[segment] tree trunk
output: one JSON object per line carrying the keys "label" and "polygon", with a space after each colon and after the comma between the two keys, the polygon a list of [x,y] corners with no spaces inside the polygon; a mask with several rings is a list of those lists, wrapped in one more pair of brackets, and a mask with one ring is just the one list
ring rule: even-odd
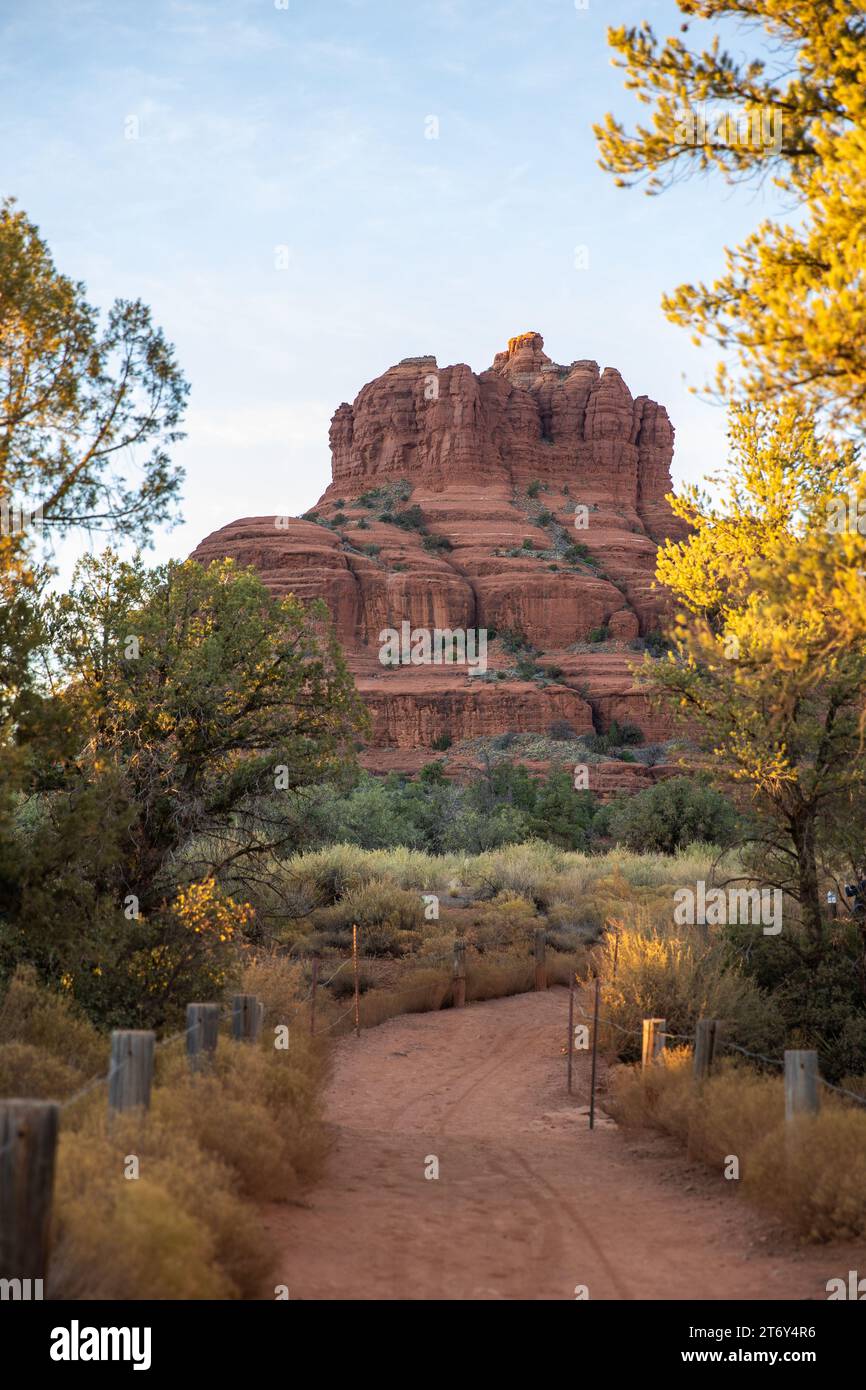
{"label": "tree trunk", "polygon": [[798,896],[801,908],[803,924],[812,947],[816,952],[823,942],[823,923],[818,881],[818,875],[816,858],[815,811],[812,807],[802,807],[791,820],[791,833],[797,859]]}

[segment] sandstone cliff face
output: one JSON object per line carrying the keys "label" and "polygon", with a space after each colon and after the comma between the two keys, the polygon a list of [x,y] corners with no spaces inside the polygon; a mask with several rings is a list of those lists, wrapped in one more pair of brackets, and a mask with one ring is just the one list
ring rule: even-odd
{"label": "sandstone cliff face", "polygon": [[[363,388],[353,404],[338,407],[331,424],[333,481],[308,519],[260,516],[231,523],[202,541],[193,556],[204,562],[227,555],[256,567],[273,592],[324,598],[374,723],[373,743],[390,767],[397,749],[414,765],[410,750],[511,731],[544,731],[554,719],[567,719],[577,733],[608,728],[612,719],[639,725],[650,740],[669,733],[633,688],[630,641],[657,629],[665,607],[653,579],[656,547],[665,536],[682,534],[667,505],[674,434],[664,408],[644,396],[633,397],[617,371],[586,360],[558,366],[545,354],[539,333],[516,336],[480,376],[463,364],[440,369],[432,356],[406,359]],[[491,633],[486,676],[448,665],[381,665],[380,632],[406,622],[414,629],[486,629]],[[553,679],[527,677],[533,666],[556,668]],[[521,634],[533,651],[514,652],[514,636]],[[608,641],[587,645],[603,629]]]}

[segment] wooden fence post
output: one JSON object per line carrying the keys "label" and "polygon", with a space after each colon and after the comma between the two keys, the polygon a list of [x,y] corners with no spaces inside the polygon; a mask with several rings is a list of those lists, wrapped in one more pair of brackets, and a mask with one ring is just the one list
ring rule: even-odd
{"label": "wooden fence post", "polygon": [[717,1034],[717,1020],[711,1019],[699,1019],[696,1024],[693,1070],[694,1085],[699,1086],[709,1076],[714,1058]]}
{"label": "wooden fence post", "polygon": [[263,1014],[263,1010],[256,995],[249,994],[238,994],[233,996],[232,1003],[232,1034],[235,1040],[256,1042],[260,1035]]}
{"label": "wooden fence post", "polygon": [[460,1008],[465,1007],[466,983],[466,971],[465,958],[466,944],[464,939],[456,938],[453,944],[453,964],[452,997],[453,1007]]}
{"label": "wooden fence post", "polygon": [[208,1070],[212,1066],[218,1042],[221,1007],[218,1003],[189,1003],[186,1010],[187,1036],[187,1051],[190,1070],[196,1072]]}
{"label": "wooden fence post", "polygon": [[535,990],[539,991],[547,989],[546,962],[546,931],[542,928],[536,928],[534,934],[535,974]]}
{"label": "wooden fence post", "polygon": [[311,1003],[310,1012],[310,1035],[315,1036],[315,1020],[316,996],[318,984],[320,964],[320,956],[314,955],[312,962]]}
{"label": "wooden fence post", "polygon": [[570,1096],[572,1090],[573,1055],[574,1039],[574,1000],[575,978],[572,974],[569,984],[568,1036],[567,1063],[567,1092]]}
{"label": "wooden fence post", "polygon": [[784,1063],[786,1122],[792,1122],[797,1115],[805,1113],[817,1114],[819,1109],[819,1072],[817,1051],[792,1049],[784,1051]]}
{"label": "wooden fence post", "polygon": [[111,1055],[108,1086],[108,1104],[111,1111],[122,1112],[141,1107],[149,1110],[154,1064],[155,1032],[148,1030],[114,1030],[111,1035]]}
{"label": "wooden fence post", "polygon": [[666,1025],[666,1019],[646,1018],[643,1021],[642,1048],[642,1070],[659,1060],[664,1048],[664,1032]]}
{"label": "wooden fence post", "polygon": [[[59,1117],[59,1104],[47,1101],[14,1099],[0,1101],[0,1279],[21,1281],[44,1280],[47,1270],[49,1247],[49,1231]],[[33,1295],[29,1283],[24,1297],[42,1297],[41,1289]]]}
{"label": "wooden fence post", "polygon": [[360,1036],[360,994],[358,929],[357,924],[353,924],[352,946],[354,991],[354,1026],[356,1038]]}

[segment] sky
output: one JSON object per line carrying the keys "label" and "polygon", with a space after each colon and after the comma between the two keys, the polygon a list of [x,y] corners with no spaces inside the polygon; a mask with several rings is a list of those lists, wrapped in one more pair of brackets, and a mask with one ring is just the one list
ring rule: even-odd
{"label": "sky", "polygon": [[91,302],[106,308],[115,297],[144,299],[175,348],[191,387],[185,439],[173,452],[186,471],[182,526],[158,534],[152,560],[185,555],[208,533],[241,516],[300,513],[312,506],[330,480],[328,425],[335,408],[406,355],[435,354],[441,366],[462,361],[481,372],[518,332],[538,330],[555,361],[591,358],[620,370],[634,395],[646,394],[666,405],[676,430],[674,481],[695,480],[720,467],[725,449],[725,415],[688,391],[711,376],[716,351],[693,348],[687,331],[667,323],[659,305],[663,291],[719,272],[724,251],[775,210],[770,190],[729,189],[719,178],[688,181],[656,198],[620,188],[598,168],[592,125],[610,110],[628,120],[639,110],[611,62],[606,26],[649,18],[658,34],[678,33],[682,16],[668,0],[485,0],[0,0],[0,194],[11,194],[41,229],[62,272],[85,282]]}

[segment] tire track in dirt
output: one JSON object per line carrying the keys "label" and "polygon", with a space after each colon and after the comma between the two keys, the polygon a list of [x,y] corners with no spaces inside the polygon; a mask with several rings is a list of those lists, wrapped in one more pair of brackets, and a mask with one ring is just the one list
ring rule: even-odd
{"label": "tire track in dirt", "polygon": [[[574,1096],[566,1096],[564,1045],[567,1025],[567,991],[558,988],[447,1011],[404,1016],[338,1042],[325,1106],[334,1144],[321,1182],[309,1192],[306,1206],[271,1206],[262,1213],[280,1252],[265,1298],[277,1284],[288,1284],[291,1299],[574,1299],[576,1285],[587,1285],[590,1298],[824,1299],[827,1279],[854,1266],[850,1249],[799,1251],[767,1228],[721,1177],[688,1167],[672,1143],[652,1138],[640,1140],[640,1155],[601,1112],[596,1130],[589,1133],[585,1114],[589,1063],[584,1053],[575,1059]],[[436,1157],[439,1179],[424,1177]]]}

